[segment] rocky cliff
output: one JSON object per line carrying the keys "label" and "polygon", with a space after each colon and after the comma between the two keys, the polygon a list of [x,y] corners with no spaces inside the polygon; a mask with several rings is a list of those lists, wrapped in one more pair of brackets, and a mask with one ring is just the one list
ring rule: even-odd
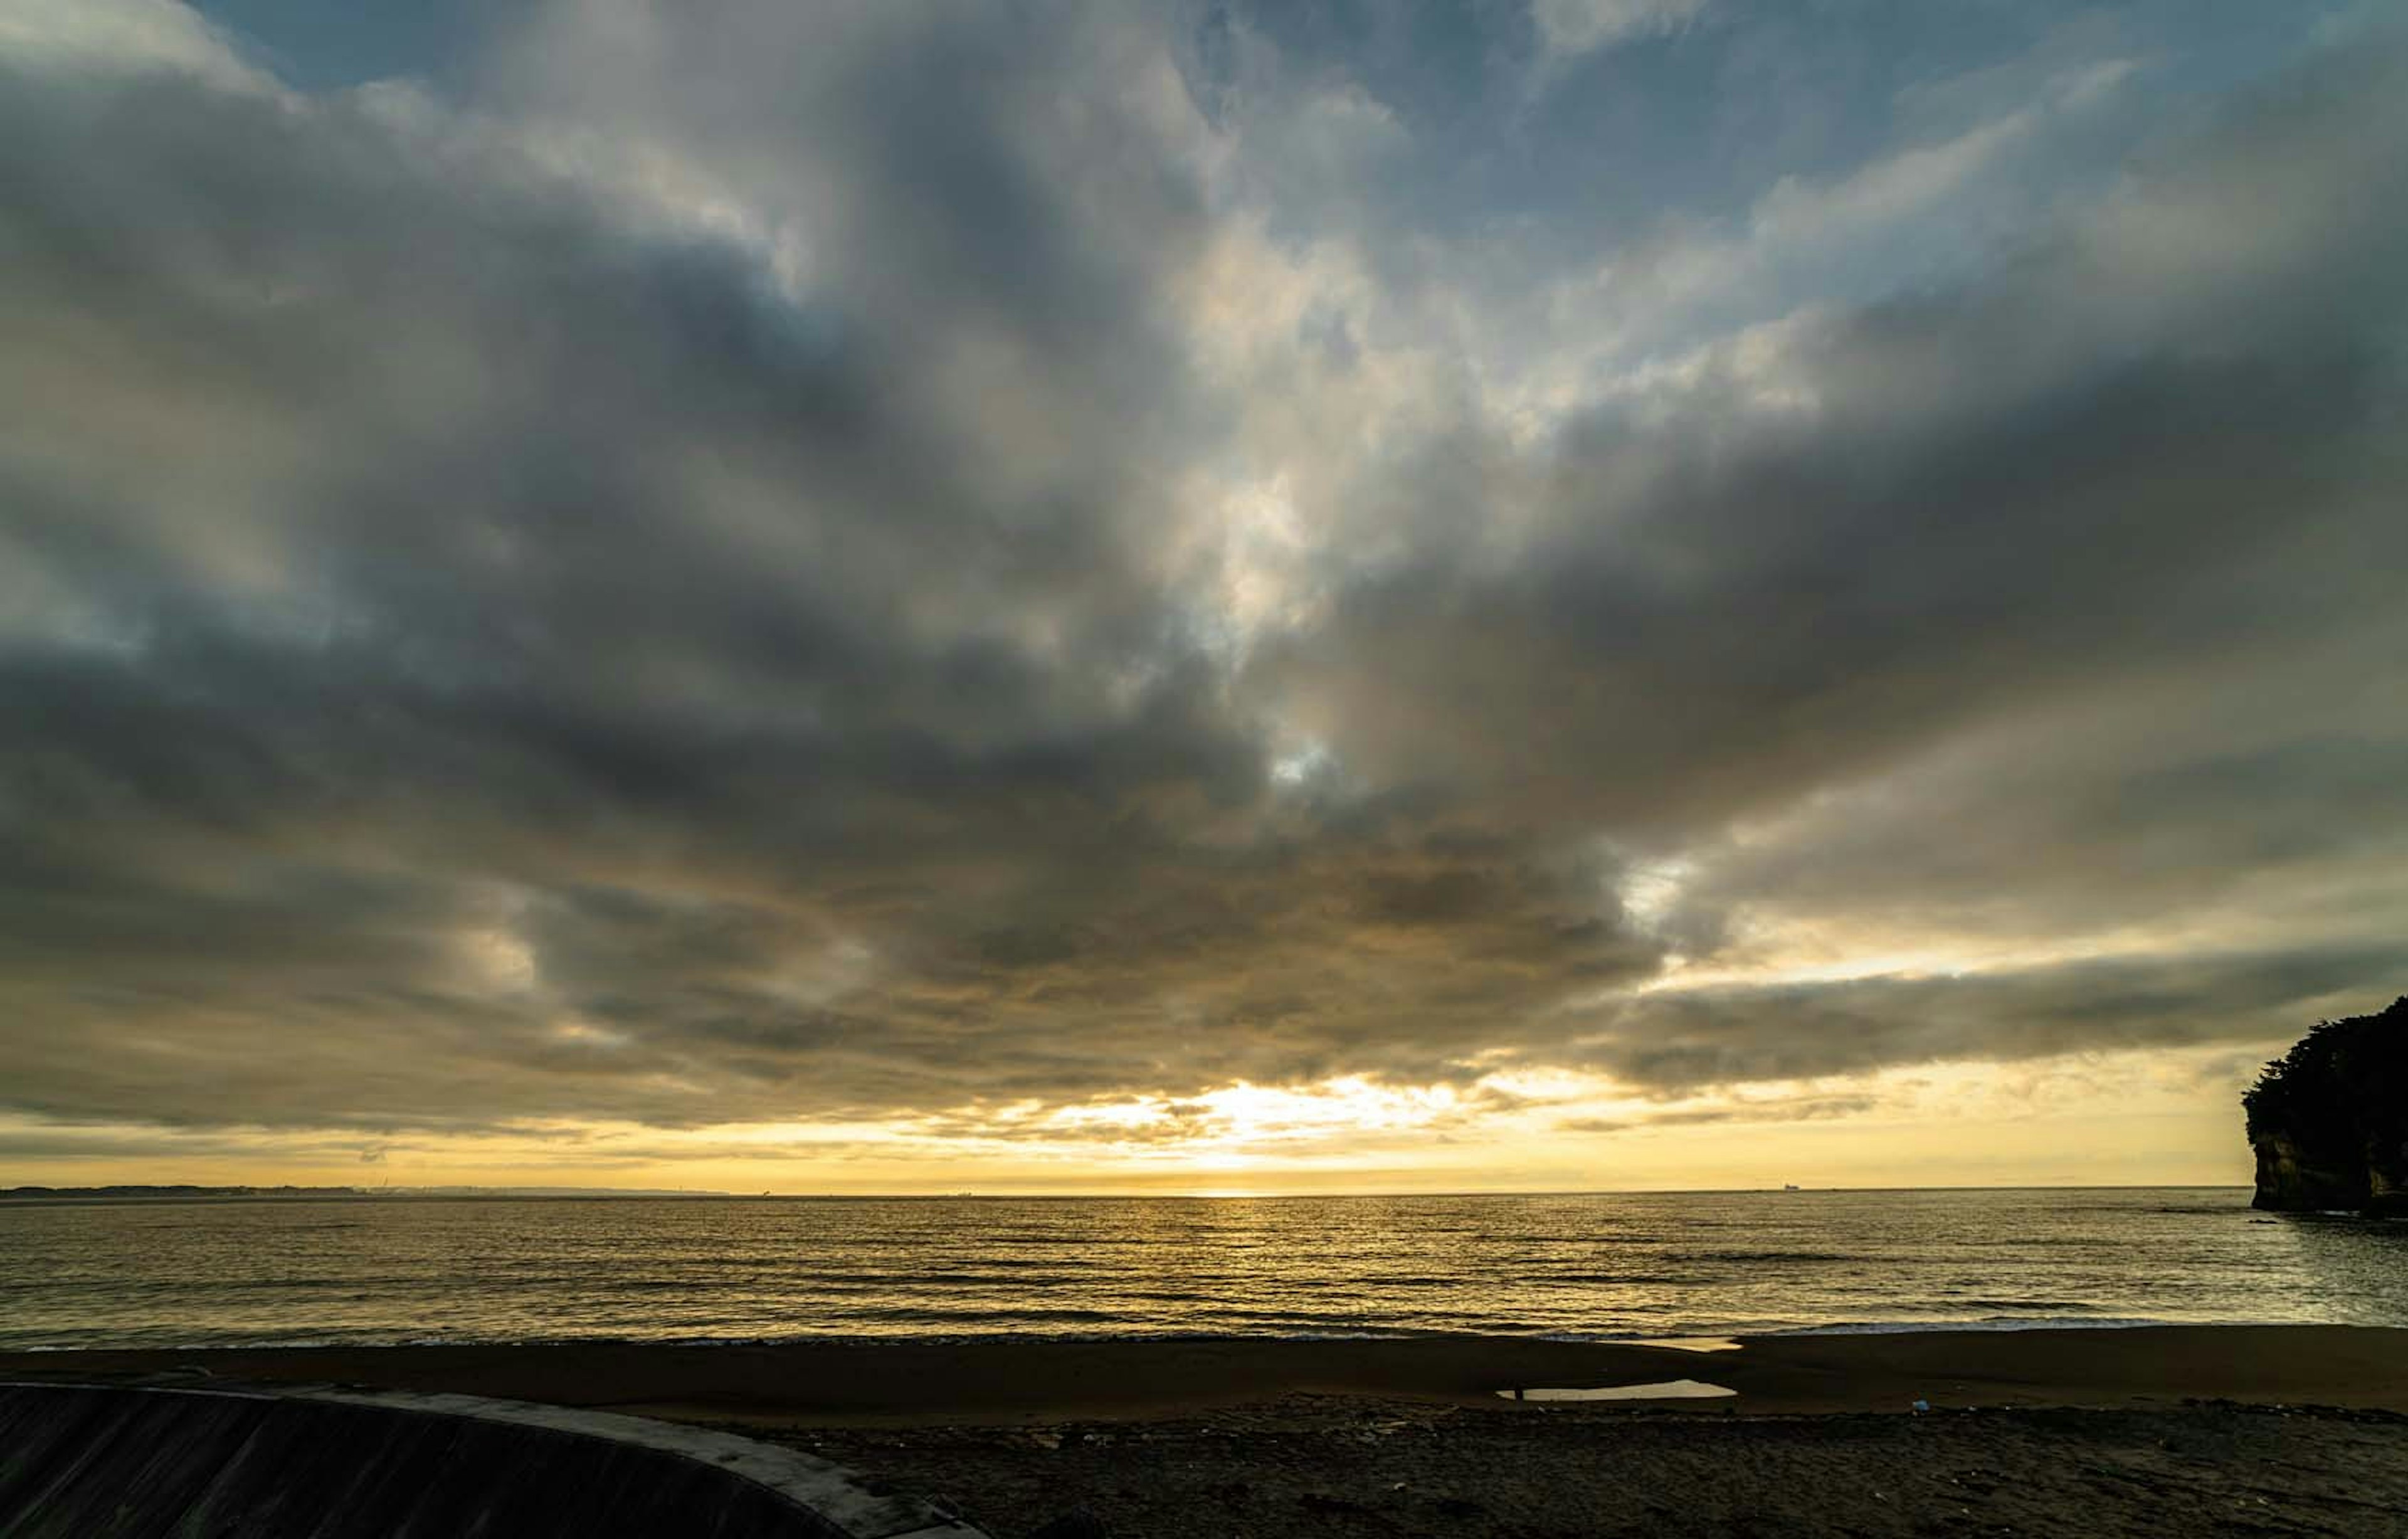
{"label": "rocky cliff", "polygon": [[2256,1208],[2282,1211],[2350,1211],[2387,1216],[2408,1216],[2408,996],[2379,1014],[2320,1024],[2279,1059],[2272,1060],[2243,1099],[2247,1133],[2257,1158]]}

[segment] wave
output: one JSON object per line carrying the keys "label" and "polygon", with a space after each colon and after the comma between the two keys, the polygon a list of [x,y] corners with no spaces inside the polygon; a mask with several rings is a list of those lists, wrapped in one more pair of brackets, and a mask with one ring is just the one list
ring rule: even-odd
{"label": "wave", "polygon": [[[2408,1320],[2408,1226],[2255,1215],[2238,1203],[2190,1212],[2203,1195],[2162,1188],[2114,1199],[2014,1196],[1839,1197],[1802,1207],[1789,1198],[1709,1195],[1326,1206],[1312,1199],[1253,1209],[1239,1225],[1211,1221],[1211,1206],[1054,1201],[1005,1209],[949,1202],[724,1207],[665,1199],[544,1209],[538,1223],[509,1204],[408,1204],[328,1212],[286,1230],[289,1208],[217,1206],[176,1231],[94,1209],[66,1226],[8,1211],[0,1234],[0,1347],[443,1342],[1069,1338],[1512,1336],[1603,1341],[1803,1331],[2097,1328],[2216,1318],[2372,1323]],[[373,1217],[361,1234],[294,1232]]]}
{"label": "wave", "polygon": [[1523,1284],[1558,1289],[1611,1287],[1632,1288],[1674,1288],[1689,1286],[1697,1280],[1691,1275],[1634,1273],[1547,1273],[1522,1279]]}
{"label": "wave", "polygon": [[[477,1334],[330,1334],[145,1341],[112,1332],[106,1340],[7,1344],[4,1349],[29,1354],[112,1349],[207,1353],[272,1349],[496,1346],[559,1347],[601,1346],[753,1347],[887,1345],[998,1345],[1394,1341],[1477,1338],[1588,1345],[1659,1343],[1677,1340],[1723,1341],[1834,1335],[2030,1331],[2043,1330],[2127,1330],[2188,1325],[2220,1328],[2296,1321],[2180,1321],[2148,1317],[1992,1317],[1982,1320],[1857,1321],[1771,1329],[1679,1328],[1641,1331],[1573,1331],[1531,1328],[1478,1330],[1403,1327],[1222,1330],[1156,1329],[997,1330],[896,1333],[814,1332],[733,1335],[703,1334],[526,1336]],[[2408,1330],[2407,1323],[2374,1327]]]}

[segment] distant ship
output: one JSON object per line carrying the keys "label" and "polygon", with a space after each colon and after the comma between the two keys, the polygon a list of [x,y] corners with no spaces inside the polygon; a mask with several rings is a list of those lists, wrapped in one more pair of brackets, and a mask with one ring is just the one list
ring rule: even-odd
{"label": "distant ship", "polygon": [[1782,1189],[1785,1191],[1795,1192],[1802,1189],[1797,1184],[1784,1184]]}

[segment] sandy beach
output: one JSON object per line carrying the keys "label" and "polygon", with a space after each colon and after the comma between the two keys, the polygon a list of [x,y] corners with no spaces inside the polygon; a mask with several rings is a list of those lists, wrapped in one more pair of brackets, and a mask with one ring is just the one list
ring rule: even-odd
{"label": "sandy beach", "polygon": [[[455,1391],[614,1410],[727,1428],[815,1451],[911,1490],[948,1499],[1003,1536],[1026,1532],[1068,1509],[1087,1508],[1115,1535],[1339,1534],[2398,1532],[2408,1520],[2408,1331],[2344,1327],[2166,1327],[2111,1330],[1954,1331],[1754,1338],[1725,1351],[1522,1339],[822,1342],[751,1346],[582,1345],[38,1353],[0,1356],[0,1377],[324,1383]],[[1569,1403],[1512,1400],[1498,1391],[1658,1383],[1687,1378],[1737,1391],[1717,1399]]]}
{"label": "sandy beach", "polygon": [[2010,1410],[1790,1417],[1694,1417],[1581,1405],[1502,1417],[1406,1405],[1340,1404],[1310,1398],[1166,1422],[1068,1424],[1048,1428],[790,1429],[773,1437],[919,1493],[939,1493],[998,1536],[1026,1535],[1071,1507],[1090,1513],[1114,1539],[1314,1535],[1569,1539],[1578,1536],[2106,1535],[2396,1535],[2408,1530],[2408,1422],[2390,1412],[2282,1412],[2212,1402],[2160,1410]]}
{"label": "sandy beach", "polygon": [[1684,1402],[1687,1414],[1708,1416],[1907,1411],[1916,1399],[1935,1407],[2162,1407],[2200,1399],[2408,1411],[2408,1330],[2331,1326],[2175,1326],[2110,1330],[1974,1330],[1742,1337],[1734,1350],[1484,1336],[1364,1340],[1248,1338],[810,1342],[752,1345],[671,1345],[631,1343],[0,1353],[0,1376],[109,1378],[171,1374],[235,1381],[323,1382],[472,1393],[652,1416],[765,1426],[934,1425],[1173,1417],[1298,1394],[1417,1402],[1520,1415],[1498,1392],[1528,1388],[1631,1385],[1696,1378],[1737,1391],[1730,1398]]}

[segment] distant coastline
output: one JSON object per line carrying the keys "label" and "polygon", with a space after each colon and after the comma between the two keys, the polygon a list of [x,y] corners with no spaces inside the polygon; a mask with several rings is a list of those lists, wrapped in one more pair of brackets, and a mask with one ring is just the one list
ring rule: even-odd
{"label": "distant coastline", "polygon": [[562,1187],[383,1187],[279,1186],[121,1185],[63,1187],[26,1186],[0,1188],[0,1202],[390,1200],[435,1198],[724,1198],[733,1194],[710,1190]]}

